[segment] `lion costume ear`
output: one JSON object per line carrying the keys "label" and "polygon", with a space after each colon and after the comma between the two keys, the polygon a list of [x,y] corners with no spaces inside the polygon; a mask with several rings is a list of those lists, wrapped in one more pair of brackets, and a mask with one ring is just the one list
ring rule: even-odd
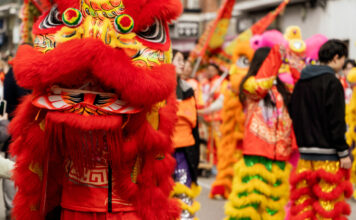
{"label": "lion costume ear", "polygon": [[33,25],[36,21],[40,15],[47,11],[51,8],[51,3],[47,0],[25,0],[22,8],[20,16],[22,20],[21,39],[21,43],[27,43],[32,44],[33,41],[32,36],[32,29]]}
{"label": "lion costume ear", "polygon": [[35,24],[38,18],[42,15],[46,14],[51,8],[55,3],[57,5],[59,9],[63,9],[64,10],[68,8],[68,7],[72,7],[79,6],[79,1],[75,0],[24,0],[24,2],[23,6],[21,10],[20,18],[22,19],[21,38],[21,43],[26,43],[31,44],[33,43],[32,32],[33,25]]}
{"label": "lion costume ear", "polygon": [[80,1],[78,0],[43,0],[46,1],[50,1],[57,5],[59,11],[62,13],[67,9],[70,8],[75,8],[79,9],[80,5]]}
{"label": "lion costume ear", "polygon": [[50,10],[52,4],[51,2],[53,1],[49,0],[26,0],[28,1],[24,0],[27,2],[31,2],[36,6],[38,10],[43,13],[48,11],[49,10]]}
{"label": "lion costume ear", "polygon": [[158,19],[168,23],[175,19],[182,13],[183,9],[182,4],[180,0],[122,0],[124,4],[127,9],[126,13],[130,14],[134,18],[135,22],[135,31],[142,29],[153,23],[155,19]]}

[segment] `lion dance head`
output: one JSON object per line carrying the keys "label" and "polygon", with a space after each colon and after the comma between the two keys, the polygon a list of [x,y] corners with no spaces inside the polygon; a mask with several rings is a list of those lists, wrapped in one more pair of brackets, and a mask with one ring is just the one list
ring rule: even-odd
{"label": "lion dance head", "polygon": [[174,161],[170,155],[172,151],[171,136],[175,120],[175,90],[176,78],[174,68],[171,64],[171,45],[168,29],[168,23],[180,14],[182,7],[179,0],[59,0],[49,1],[27,0],[24,6],[30,9],[37,8],[39,16],[27,16],[27,20],[33,20],[32,33],[26,36],[32,39],[31,45],[21,45],[13,62],[15,78],[20,86],[33,92],[24,98],[10,127],[13,140],[11,151],[17,158],[17,165],[13,176],[19,189],[15,199],[14,214],[17,220],[28,219],[42,219],[62,202],[66,189],[65,178],[91,186],[92,183],[83,181],[90,170],[101,168],[106,175],[108,169],[112,174],[112,190],[118,200],[131,204],[141,219],[172,219],[180,215],[177,202],[168,197],[173,184],[171,174],[174,168]]}

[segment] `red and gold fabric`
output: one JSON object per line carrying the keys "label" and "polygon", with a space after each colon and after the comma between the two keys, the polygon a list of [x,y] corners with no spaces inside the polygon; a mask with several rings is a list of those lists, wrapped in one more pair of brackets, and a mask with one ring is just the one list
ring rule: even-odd
{"label": "red and gold fabric", "polygon": [[291,220],[304,220],[321,219],[325,220],[334,219],[347,219],[347,215],[351,212],[349,204],[345,200],[351,197],[353,189],[350,180],[350,171],[340,168],[340,161],[309,161],[300,159],[297,167],[292,173],[290,179],[291,187],[291,199],[292,203],[291,212]]}
{"label": "red and gold fabric", "polygon": [[244,85],[244,92],[252,99],[261,99],[265,97],[268,92],[272,87],[280,68],[282,64],[282,58],[278,50],[280,47],[274,47],[270,52],[266,59],[263,63],[256,76],[249,77],[246,81]]}
{"label": "red and gold fabric", "polygon": [[[108,209],[109,202],[108,197],[109,181],[111,181],[109,177],[108,168],[107,164],[97,164],[94,168],[86,170],[83,176],[79,175],[69,160],[66,166],[66,176],[64,177],[63,188],[61,203],[62,208],[69,210],[74,210],[80,212],[98,212],[105,213]],[[116,193],[112,193],[112,212],[128,212],[135,211],[133,204],[120,198]]]}
{"label": "red and gold fabric", "polygon": [[[290,118],[282,96],[278,91],[276,86],[274,83],[282,63],[282,59],[277,47],[274,47],[262,65],[255,77],[253,76],[246,80],[244,86],[244,90],[247,95],[246,106],[246,119],[244,139],[242,153],[245,155],[254,155],[263,156],[267,158],[284,161],[289,159],[289,156],[296,147],[293,129],[292,128],[292,121]],[[276,105],[274,108],[270,108],[264,104],[263,99],[267,94],[268,92],[272,100]]]}

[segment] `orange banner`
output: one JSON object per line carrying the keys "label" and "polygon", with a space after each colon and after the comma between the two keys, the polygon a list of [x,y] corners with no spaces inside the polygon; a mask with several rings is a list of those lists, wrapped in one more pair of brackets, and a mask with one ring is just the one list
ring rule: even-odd
{"label": "orange banner", "polygon": [[207,26],[204,32],[200,38],[198,43],[195,48],[190,55],[190,61],[195,62],[196,57],[200,57],[202,58],[206,55],[207,51],[215,49],[221,47],[224,42],[230,21],[235,0],[226,0],[222,6],[219,10],[216,19],[210,22]]}

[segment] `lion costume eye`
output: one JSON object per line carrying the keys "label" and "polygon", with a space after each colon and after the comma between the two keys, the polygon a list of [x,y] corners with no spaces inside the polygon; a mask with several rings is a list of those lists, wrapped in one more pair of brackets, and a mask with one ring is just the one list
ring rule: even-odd
{"label": "lion costume eye", "polygon": [[241,68],[248,68],[250,64],[250,62],[248,58],[246,56],[242,55],[241,56],[238,60],[237,59],[236,66],[237,66]]}
{"label": "lion costume eye", "polygon": [[117,32],[124,34],[128,33],[132,31],[134,27],[134,21],[132,17],[126,14],[121,14],[116,17],[114,22],[114,26]]}
{"label": "lion costume eye", "polygon": [[53,28],[58,26],[63,25],[60,14],[56,6],[55,6],[53,7],[52,7],[48,15],[44,18],[42,22],[40,23],[39,28],[43,30]]}
{"label": "lion costume eye", "polygon": [[137,35],[141,38],[145,40],[153,43],[157,43],[164,44],[166,41],[166,36],[165,29],[161,21],[157,19],[155,19],[155,22],[151,25],[137,33]]}

